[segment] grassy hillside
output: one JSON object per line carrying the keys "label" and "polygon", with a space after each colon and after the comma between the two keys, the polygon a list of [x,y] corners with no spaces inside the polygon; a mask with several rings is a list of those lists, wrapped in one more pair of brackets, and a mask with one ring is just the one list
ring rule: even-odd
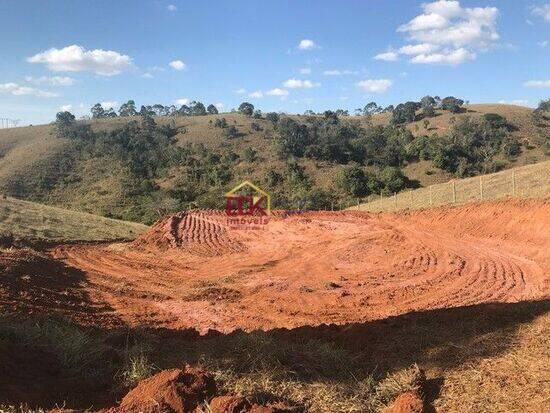
{"label": "grassy hillside", "polygon": [[120,239],[132,239],[148,228],[145,225],[110,219],[99,216],[57,208],[11,198],[6,199],[0,199],[0,235],[11,234],[19,238],[29,238],[70,241],[78,240],[87,241],[113,240]]}
{"label": "grassy hillside", "polygon": [[[75,156],[75,148],[70,141],[56,137],[52,125],[35,126],[0,130],[0,191],[16,197],[43,203],[122,219],[149,222],[155,219],[154,209],[164,199],[157,196],[128,195],[128,182],[134,179],[125,164],[115,157]],[[201,144],[218,155],[234,157],[231,180],[223,187],[228,187],[245,179],[256,181],[280,198],[279,185],[266,179],[268,173],[285,171],[288,167],[286,160],[277,155],[273,143],[277,133],[272,123],[265,119],[256,119],[234,113],[215,115],[167,118],[155,118],[159,125],[172,124],[177,130],[177,146],[183,147],[188,144]],[[498,159],[502,167],[506,168],[534,163],[548,158],[543,146],[548,129],[535,126],[531,117],[532,109],[511,105],[469,105],[465,113],[454,114],[438,110],[426,129],[422,120],[405,125],[414,136],[444,136],[461,119],[466,117],[479,118],[486,113],[496,113],[504,116],[513,127],[509,133],[523,141],[521,154],[513,159]],[[335,179],[344,166],[342,164],[303,157],[297,160],[309,181],[308,186],[333,193]],[[453,175],[434,166],[431,161],[404,162],[402,170],[414,185],[425,186],[448,181]],[[164,192],[174,189],[185,168],[170,167],[159,172],[152,183]],[[112,131],[128,123],[128,117],[88,121],[93,131]],[[223,188],[206,195],[197,201],[202,206],[214,206],[222,200]],[[213,126],[217,118],[226,118],[227,125],[236,127],[239,136],[230,139],[225,135],[227,130]],[[371,122],[363,117],[346,117],[341,120],[368,128]],[[374,125],[390,123],[390,114],[374,115],[371,121]],[[251,147],[255,152],[253,159],[246,156]],[[305,116],[291,116],[300,121],[306,120]],[[295,183],[288,181],[287,187],[297,187]]]}
{"label": "grassy hillside", "polygon": [[493,200],[511,197],[530,198],[547,197],[550,193],[550,160],[536,164],[523,166],[504,171],[477,177],[462,179],[409,191],[404,191],[394,196],[386,197],[355,206],[349,208],[373,212],[384,212],[408,209],[420,209],[450,204],[457,204],[487,200]]}

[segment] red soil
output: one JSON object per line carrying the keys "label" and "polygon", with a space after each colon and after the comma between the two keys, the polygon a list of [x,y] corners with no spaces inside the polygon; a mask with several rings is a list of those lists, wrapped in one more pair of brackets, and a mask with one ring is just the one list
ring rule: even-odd
{"label": "red soil", "polygon": [[165,370],[141,382],[124,397],[118,409],[113,409],[113,412],[128,413],[148,413],[165,412],[184,413],[193,411],[205,401],[213,397],[216,392],[216,384],[211,374],[188,366],[183,369],[175,369]]}
{"label": "red soil", "polygon": [[247,330],[362,321],[418,310],[462,306],[487,302],[512,302],[549,297],[550,239],[550,199],[476,204],[393,215],[352,212],[315,212],[286,216],[279,213],[260,231],[240,231],[228,229],[224,212],[202,211],[180,213],[160,221],[134,243],[103,246],[63,246],[54,251],[55,257],[84,272],[87,284],[85,289],[92,302],[110,307],[112,315],[124,323],[177,328],[215,329],[226,332],[241,328]]}
{"label": "red soil", "polygon": [[[40,291],[20,279],[26,270],[29,277],[44,275],[36,267],[17,271],[11,282],[18,284],[15,289],[0,283],[0,307],[9,312],[22,290],[26,305],[46,313],[68,311],[74,306],[73,318],[84,323],[105,326],[123,324],[179,329],[194,328],[202,332],[212,329],[226,332],[241,328],[247,330],[335,323],[361,322],[419,310],[464,306],[488,302],[513,302],[550,297],[549,271],[550,267],[550,203],[549,199],[475,204],[399,214],[374,214],[354,212],[312,212],[287,216],[278,212],[261,231],[239,231],[228,228],[224,212],[200,211],[180,213],[159,222],[135,242],[126,244],[61,246],[52,251],[52,257],[62,263],[67,279],[46,278]],[[69,288],[45,288],[64,281],[71,282]],[[0,254],[0,267],[6,258]]]}

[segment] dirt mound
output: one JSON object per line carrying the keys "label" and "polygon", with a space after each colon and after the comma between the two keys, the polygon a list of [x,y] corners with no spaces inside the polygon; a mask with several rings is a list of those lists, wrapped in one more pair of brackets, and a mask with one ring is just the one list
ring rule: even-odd
{"label": "dirt mound", "polygon": [[187,366],[182,369],[163,370],[152,377],[141,382],[123,398],[119,407],[109,410],[113,413],[186,413],[203,411],[202,407],[207,405],[212,413],[291,413],[297,411],[282,403],[269,404],[265,406],[253,403],[244,397],[231,395],[221,396],[216,396],[216,385],[213,375],[200,369]]}
{"label": "dirt mound", "polygon": [[423,401],[421,397],[415,392],[409,391],[411,392],[406,392],[397,397],[390,407],[385,410],[385,413],[427,413],[427,411]]}
{"label": "dirt mound", "polygon": [[224,254],[230,252],[240,252],[244,249],[243,244],[229,233],[225,214],[220,211],[184,211],[162,219],[152,226],[150,230],[140,236],[133,244],[138,247],[147,248],[153,247],[165,250],[171,248],[184,249],[189,252],[207,256]]}
{"label": "dirt mound", "polygon": [[208,399],[216,394],[216,385],[212,375],[202,370],[187,366],[182,369],[175,369],[165,370],[139,383],[137,387],[128,393],[123,399],[120,405],[119,412],[166,413],[166,412],[183,413],[191,412]]}

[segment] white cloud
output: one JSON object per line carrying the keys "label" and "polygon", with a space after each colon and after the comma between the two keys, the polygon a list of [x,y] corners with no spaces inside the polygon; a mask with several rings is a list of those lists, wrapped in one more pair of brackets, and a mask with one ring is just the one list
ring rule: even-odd
{"label": "white cloud", "polygon": [[263,96],[263,92],[258,90],[258,91],[251,92],[251,93],[247,95],[251,98],[262,98]]}
{"label": "white cloud", "polygon": [[283,86],[289,88],[293,89],[298,88],[303,88],[308,89],[321,86],[320,85],[320,83],[314,83],[309,80],[304,80],[296,79],[292,78],[287,80],[283,82]]}
{"label": "white cloud", "polygon": [[63,105],[59,107],[60,111],[71,111],[72,109],[72,105],[70,104],[66,104],[68,105]]}
{"label": "white cloud", "polygon": [[417,64],[440,64],[457,65],[465,62],[469,60],[474,60],[476,56],[475,54],[463,48],[462,48],[443,53],[421,54],[414,56],[411,60],[411,62]]}
{"label": "white cloud", "polygon": [[399,53],[407,55],[414,55],[425,54],[430,53],[438,49],[437,45],[426,43],[419,43],[421,44],[409,45],[404,46],[399,49]]}
{"label": "white cloud", "polygon": [[299,42],[298,49],[303,50],[310,50],[315,49],[320,47],[312,40],[308,39],[304,39]]}
{"label": "white cloud", "polygon": [[357,86],[367,92],[374,93],[381,93],[385,92],[392,86],[393,82],[388,79],[368,79],[357,82]]}
{"label": "white cloud", "polygon": [[289,95],[289,91],[285,89],[277,88],[275,88],[266,92],[266,95],[273,96],[285,97]]}
{"label": "white cloud", "polygon": [[550,3],[549,3],[539,6],[535,6],[531,8],[532,14],[536,16],[542,17],[545,21],[550,22]]}
{"label": "white cloud", "polygon": [[500,104],[509,104],[523,106],[529,107],[529,101],[524,99],[517,99],[515,100],[508,101],[506,100],[501,100],[497,102]]}
{"label": "white cloud", "polygon": [[446,27],[448,23],[447,19],[437,14],[433,13],[423,14],[416,17],[406,24],[399,26],[397,30],[399,32],[411,32],[436,29],[441,29]]}
{"label": "white cloud", "polygon": [[145,78],[150,79],[155,77],[151,74],[151,73],[147,72],[141,75],[142,78]]}
{"label": "white cloud", "polygon": [[524,83],[525,88],[526,87],[539,88],[550,88],[550,80],[531,80]]}
{"label": "white cloud", "polygon": [[181,106],[182,105],[186,105],[190,103],[190,99],[186,98],[180,98],[175,101],[176,104]]}
{"label": "white cloud", "polygon": [[397,60],[397,54],[411,56],[411,63],[438,64],[459,64],[476,58],[476,51],[485,51],[496,44],[499,38],[497,30],[497,19],[500,13],[496,7],[462,7],[459,1],[439,0],[434,2],[422,4],[423,13],[413,18],[409,22],[398,27],[397,32],[405,34],[409,44],[399,48],[397,52],[388,52],[377,55],[375,59],[392,61]]}
{"label": "white cloud", "polygon": [[174,4],[170,4],[167,6],[167,10],[171,12],[176,12],[177,10],[177,6],[173,5]]}
{"label": "white cloud", "polygon": [[105,101],[100,103],[103,108],[103,109],[107,110],[112,109],[116,109],[119,105],[120,104],[116,101]]}
{"label": "white cloud", "polygon": [[235,93],[239,95],[243,95],[247,93],[247,90],[243,88],[241,88],[235,91]]}
{"label": "white cloud", "polygon": [[329,76],[338,76],[351,75],[355,75],[359,73],[357,71],[347,70],[331,69],[333,70],[327,70],[323,72],[324,75]]}
{"label": "white cloud", "polygon": [[132,60],[129,56],[113,51],[99,49],[89,50],[77,45],[72,45],[61,49],[53,48],[37,54],[26,60],[31,63],[44,63],[51,71],[66,71],[71,72],[90,71],[100,75],[109,76],[116,75],[133,67]]}
{"label": "white cloud", "polygon": [[215,103],[214,105],[218,110],[222,110],[225,106],[224,104],[220,102],[221,103]]}
{"label": "white cloud", "polygon": [[27,82],[35,84],[45,84],[51,86],[71,86],[75,84],[76,80],[70,77],[55,76],[51,77],[44,76],[36,78],[30,76],[26,76],[25,79]]}
{"label": "white cloud", "polygon": [[311,68],[302,68],[299,70],[300,74],[308,75],[311,74]]}
{"label": "white cloud", "polygon": [[381,53],[376,55],[374,58],[375,60],[390,61],[397,61],[398,59],[398,55],[397,53],[392,51],[388,51],[388,52]]}
{"label": "white cloud", "polygon": [[181,71],[185,69],[186,68],[186,64],[183,61],[179,60],[174,60],[169,63],[169,66],[173,68],[174,70]]}
{"label": "white cloud", "polygon": [[9,83],[0,84],[0,93],[7,93],[11,94],[15,96],[23,96],[27,95],[32,96],[48,98],[60,96],[56,93],[41,90],[26,86],[22,86],[16,83],[11,82]]}
{"label": "white cloud", "polygon": [[549,40],[546,40],[539,42],[538,45],[543,48],[547,48],[550,44],[550,41]]}

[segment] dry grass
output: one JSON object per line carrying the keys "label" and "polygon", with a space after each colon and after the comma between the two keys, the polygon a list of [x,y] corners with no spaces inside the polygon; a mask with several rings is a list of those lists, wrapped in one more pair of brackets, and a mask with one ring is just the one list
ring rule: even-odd
{"label": "dry grass", "polygon": [[11,198],[0,199],[0,234],[11,234],[18,238],[29,238],[72,241],[76,240],[91,241],[126,239],[132,239],[148,228],[145,225],[105,218],[100,216],[57,208]]}
{"label": "dry grass", "polygon": [[[466,362],[459,367],[446,372],[441,396],[435,403],[435,407],[442,412],[479,413],[546,412],[550,411],[550,345],[548,341],[550,334],[550,314],[546,313],[528,324],[520,326],[516,332],[506,332],[510,339],[510,346],[506,352],[496,357],[486,357]],[[493,334],[480,335],[475,345],[460,349],[464,355],[500,345]]]}
{"label": "dry grass", "polygon": [[[431,187],[401,192],[395,196],[384,198],[367,203],[359,205],[358,209],[373,212],[384,212],[408,209],[420,209],[449,204],[457,204],[485,200],[493,200],[511,197],[529,198],[544,197],[550,192],[550,160],[536,164],[524,166],[478,177],[455,180],[445,183],[432,185]],[[349,209],[357,209],[356,206]]]}
{"label": "dry grass", "polygon": [[[276,330],[269,332],[236,332],[229,335],[215,334],[205,337],[177,331],[126,329],[114,331],[87,330],[62,322],[44,321],[8,322],[0,323],[0,343],[16,343],[26,351],[39,348],[57,355],[67,376],[69,371],[76,382],[96,377],[106,385],[104,392],[114,389],[113,397],[119,399],[127,390],[126,386],[152,374],[156,368],[175,368],[188,363],[205,367],[214,372],[221,393],[241,394],[260,402],[280,400],[302,407],[304,411],[325,413],[379,412],[402,392],[416,388],[416,362],[425,369],[429,380],[426,396],[439,412],[462,413],[504,412],[509,413],[550,412],[550,389],[548,385],[550,352],[547,338],[550,334],[550,301],[533,303],[493,304],[404,315],[390,319],[339,327],[333,326],[306,327],[294,331]],[[12,412],[39,412],[18,405],[25,400],[12,400],[13,406],[0,405],[0,409]],[[103,395],[96,390],[89,392],[86,406],[96,405]],[[80,406],[61,399],[55,401],[58,405],[73,408]],[[113,351],[118,355],[116,365],[112,363]],[[49,391],[52,396],[58,391],[53,386]],[[48,377],[35,377],[42,381]]]}
{"label": "dry grass", "polygon": [[[159,124],[173,122],[181,130],[177,137],[180,143],[202,143],[213,149],[233,151],[241,155],[247,147],[257,148],[261,160],[252,167],[243,162],[237,169],[237,174],[253,181],[261,181],[268,169],[281,170],[284,166],[284,161],[279,160],[271,148],[271,137],[275,134],[269,121],[251,119],[236,113],[221,114],[196,117],[158,118]],[[35,200],[57,206],[101,214],[116,210],[124,216],[123,212],[132,209],[134,205],[126,205],[124,199],[120,194],[122,190],[120,165],[90,160],[79,164],[79,168],[74,174],[78,181],[49,194],[47,199],[34,198]],[[5,187],[15,180],[25,180],[30,171],[49,167],[52,159],[66,148],[66,142],[53,136],[51,124],[0,130],[0,188]],[[415,135],[434,134],[446,134],[451,126],[451,117],[458,119],[465,116],[478,117],[490,112],[503,115],[519,129],[512,133],[522,139],[531,140],[541,131],[533,125],[531,117],[532,109],[511,105],[486,104],[468,106],[468,112],[459,114],[439,112],[437,116],[430,119],[430,127],[426,131],[421,120],[407,126]],[[445,172],[433,167],[429,161],[408,165],[404,171],[409,178],[418,181],[424,186],[447,181],[452,178]],[[304,159],[307,173],[318,187],[329,190],[340,166]],[[547,154],[538,146],[526,148],[514,163],[518,166],[547,159]],[[214,119],[225,117],[229,125],[235,125],[242,134],[241,138],[229,140],[223,136],[223,129],[213,127]],[[93,129],[100,130],[112,129],[128,121],[125,117],[90,121]],[[373,116],[373,124],[387,124],[391,119],[387,113]],[[177,174],[176,172],[157,183],[164,188],[170,188]],[[348,117],[350,121],[365,124],[366,120],[362,117]],[[262,131],[252,131],[252,121],[261,124]],[[32,196],[32,187],[29,194],[25,193],[19,197]],[[426,171],[434,172],[427,176]]]}

